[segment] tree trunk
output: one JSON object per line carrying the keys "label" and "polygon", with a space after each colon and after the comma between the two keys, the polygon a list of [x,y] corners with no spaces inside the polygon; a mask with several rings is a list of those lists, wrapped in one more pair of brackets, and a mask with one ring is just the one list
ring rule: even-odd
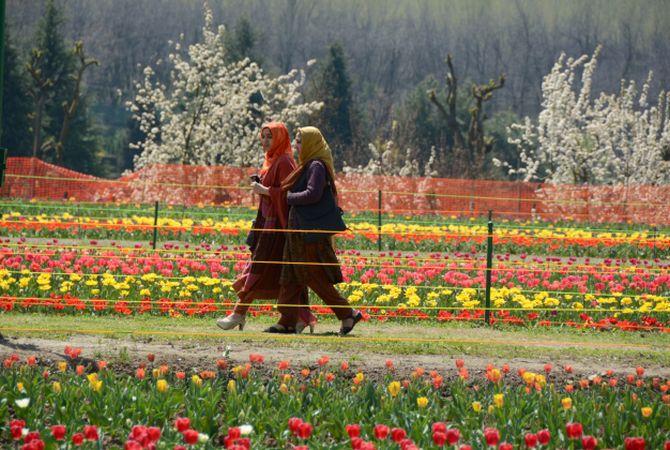
{"label": "tree trunk", "polygon": [[33,121],[33,146],[32,157],[38,157],[38,153],[41,149],[42,143],[41,130],[42,124],[42,120],[46,97],[43,93],[39,93],[37,99],[36,109],[35,114]]}

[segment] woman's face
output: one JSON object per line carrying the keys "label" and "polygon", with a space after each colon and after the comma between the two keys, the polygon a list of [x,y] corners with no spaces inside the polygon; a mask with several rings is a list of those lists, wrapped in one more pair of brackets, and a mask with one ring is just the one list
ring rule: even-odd
{"label": "woman's face", "polygon": [[302,136],[300,131],[298,131],[295,138],[295,147],[298,153],[298,156],[300,156],[302,152]]}
{"label": "woman's face", "polygon": [[273,139],[272,134],[269,128],[263,128],[261,134],[261,144],[264,151],[266,154],[272,147],[272,143]]}

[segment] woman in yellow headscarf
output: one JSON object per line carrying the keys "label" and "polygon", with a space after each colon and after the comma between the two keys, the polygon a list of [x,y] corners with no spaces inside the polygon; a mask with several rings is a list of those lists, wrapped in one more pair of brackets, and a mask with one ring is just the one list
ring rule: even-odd
{"label": "woman in yellow headscarf", "polygon": [[[301,329],[304,325],[298,318],[300,309],[299,305],[304,305],[301,295],[305,286],[309,287],[330,307],[341,321],[340,334],[347,335],[362,318],[361,312],[353,310],[346,301],[333,286],[343,281],[343,276],[332,243],[330,233],[287,233],[283,256],[284,262],[280,278],[279,310],[282,316],[277,324],[267,329],[268,332],[288,333]],[[282,183],[282,190],[286,192],[289,207],[288,222],[288,229],[306,229],[301,223],[298,209],[316,211],[323,210],[326,203],[332,204],[337,202],[337,191],[335,183],[333,158],[330,148],[319,130],[314,127],[305,127],[299,129],[296,135],[295,146],[299,153],[299,165]],[[310,222],[308,229],[329,229],[326,224],[320,224],[318,220]],[[314,218],[320,214],[313,214]]]}

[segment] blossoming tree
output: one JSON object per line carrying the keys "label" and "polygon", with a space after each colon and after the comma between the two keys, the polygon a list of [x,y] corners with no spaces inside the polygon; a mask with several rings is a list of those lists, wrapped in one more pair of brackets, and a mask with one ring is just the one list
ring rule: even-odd
{"label": "blossoming tree", "polygon": [[[640,89],[634,81],[622,80],[619,93],[600,93],[596,98],[591,92],[600,46],[591,57],[585,55],[576,59],[561,55],[542,83],[542,109],[536,122],[527,117],[524,121],[509,128],[509,142],[518,147],[521,164],[516,168],[505,162],[494,160],[497,165],[506,167],[510,174],[517,174],[526,181],[536,180],[548,182],[541,191],[546,199],[545,210],[592,215],[596,204],[602,220],[607,220],[607,213],[624,214],[634,219],[635,205],[647,202],[656,197],[660,188],[649,189],[648,185],[658,186],[670,182],[670,93],[660,91],[656,104],[649,104],[649,94],[652,77],[651,71]],[[565,184],[586,186],[582,188],[568,189]]]}
{"label": "blossoming tree", "polygon": [[267,121],[283,121],[291,128],[297,125],[306,117],[322,107],[318,102],[303,102],[301,91],[305,78],[304,70],[294,70],[284,75],[273,77],[264,72],[257,64],[247,59],[232,63],[226,60],[225,30],[223,26],[214,27],[211,9],[204,5],[204,24],[201,41],[190,45],[184,52],[182,46],[183,36],[174,44],[174,51],[169,54],[169,81],[164,84],[157,80],[154,69],[149,66],[144,69],[144,79],[137,84],[137,95],[127,104],[145,137],[131,146],[140,152],[134,160],[136,170],[152,166],[168,164],[214,166],[219,165],[250,166],[259,164],[263,153],[259,150],[258,137],[260,125]]}
{"label": "blossoming tree", "polygon": [[[523,123],[513,125],[509,130],[509,141],[519,147],[522,164],[518,169],[498,160],[497,164],[506,166],[511,174],[519,174],[527,181],[536,180],[558,183],[581,184],[664,184],[670,182],[669,160],[670,156],[670,94],[661,91],[656,105],[650,105],[648,101],[652,72],[640,89],[634,81],[622,80],[620,92],[616,94],[601,93],[596,99],[592,94],[592,84],[600,46],[590,58],[585,55],[577,59],[569,58],[562,54],[544,80],[542,86],[542,110],[536,123],[526,117]],[[582,68],[581,83],[578,82],[578,71]]]}

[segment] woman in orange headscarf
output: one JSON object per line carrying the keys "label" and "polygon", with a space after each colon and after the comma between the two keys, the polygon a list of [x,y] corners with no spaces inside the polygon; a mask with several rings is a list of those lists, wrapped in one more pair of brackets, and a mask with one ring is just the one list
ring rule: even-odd
{"label": "woman in orange headscarf", "polygon": [[[286,194],[281,188],[281,181],[289,175],[296,168],[287,127],[282,123],[273,122],[262,125],[260,139],[265,155],[264,163],[260,171],[260,178],[252,183],[252,190],[261,196],[256,219],[253,224],[253,229],[247,241],[252,251],[251,260],[233,285],[239,299],[232,313],[226,317],[216,321],[220,328],[227,330],[238,327],[241,331],[244,327],[249,306],[255,299],[277,299],[279,292],[279,280],[286,233],[274,231],[261,231],[287,228],[288,218],[288,206],[286,202]],[[302,325],[301,330],[308,325],[312,328],[316,320],[306,307],[298,312]],[[307,290],[303,289],[300,298],[300,303],[307,304]]]}

